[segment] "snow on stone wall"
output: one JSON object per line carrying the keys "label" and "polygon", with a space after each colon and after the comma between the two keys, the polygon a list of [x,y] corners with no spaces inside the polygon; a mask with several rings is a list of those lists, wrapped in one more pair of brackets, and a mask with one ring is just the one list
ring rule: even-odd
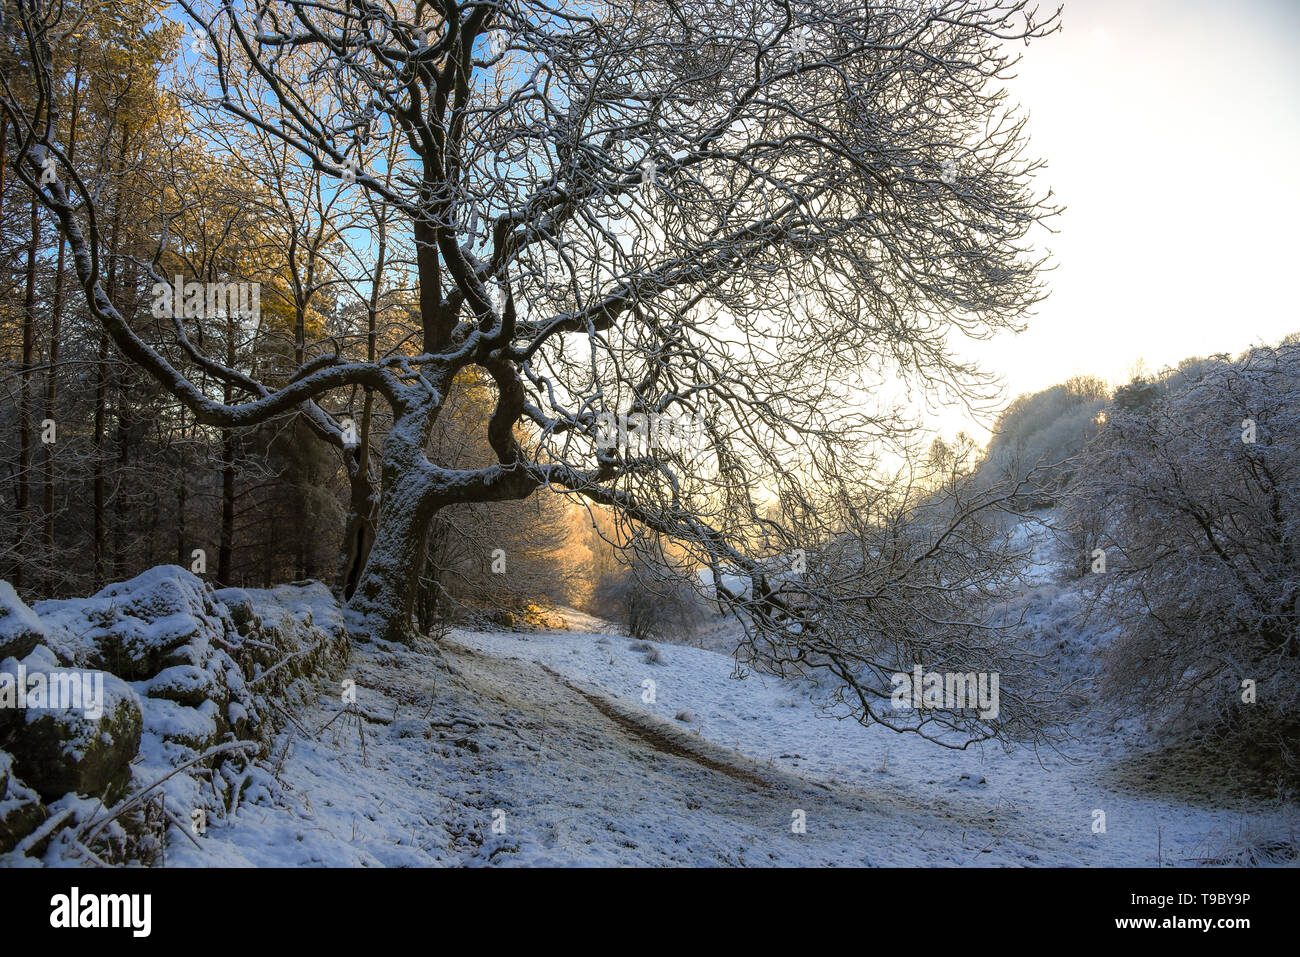
{"label": "snow on stone wall", "polygon": [[[219,767],[192,766],[157,790],[186,819],[195,807],[220,814],[223,792],[248,802],[267,776],[248,761],[265,756],[280,723],[274,700],[300,701],[309,693],[313,678],[337,672],[348,658],[349,644],[338,603],[323,583],[305,582],[263,590],[230,588],[216,591],[190,572],[172,565],[155,567],[128,581],[111,585],[89,598],[41,601],[27,608],[8,583],[0,581],[0,859],[53,854],[57,827],[88,822],[202,753],[225,744],[249,742],[240,752],[227,752]],[[69,691],[85,691],[80,701]]]}

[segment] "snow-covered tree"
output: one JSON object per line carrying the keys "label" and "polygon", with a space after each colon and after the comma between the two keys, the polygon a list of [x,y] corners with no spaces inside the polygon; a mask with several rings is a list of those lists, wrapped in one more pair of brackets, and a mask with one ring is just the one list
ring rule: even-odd
{"label": "snow-covered tree", "polygon": [[1300,418],[1300,343],[1253,349],[1238,361],[1196,365],[1192,377],[1175,375],[1151,402],[1109,410],[1104,429],[1083,455],[1069,497],[1068,518],[1095,531],[1085,548],[1105,550],[1104,572],[1088,576],[1097,599],[1088,612],[1118,634],[1109,656],[1106,685],[1116,697],[1154,715],[1188,717],[1215,731],[1248,728],[1252,746],[1294,766],[1300,717]]}
{"label": "snow-covered tree", "polygon": [[[283,144],[285,151],[383,208],[390,251],[402,245],[419,306],[401,346],[372,358],[344,341],[315,346],[288,380],[271,386],[206,355],[177,317],[170,342],[146,341],[103,284],[97,199],[58,140],[42,81],[73,17],[51,0],[17,0],[19,63],[35,78],[29,95],[7,86],[2,99],[18,171],[66,235],[86,302],[122,354],[213,428],[242,428],[296,411],[343,449],[337,397],[359,388],[386,401],[393,419],[382,441],[379,516],[349,607],[355,632],[405,641],[428,530],[436,514],[457,503],[523,499],[544,486],[593,501],[680,543],[699,563],[748,577],[753,585],[732,597],[778,663],[788,651],[868,614],[876,632],[907,624],[911,655],[936,654],[962,629],[982,667],[995,667],[1001,633],[961,596],[979,593],[982,574],[969,573],[988,541],[972,516],[995,500],[947,503],[942,525],[916,522],[915,500],[870,464],[893,453],[910,428],[894,409],[862,401],[896,380],[944,399],[971,399],[988,381],[954,356],[952,337],[1017,328],[1044,291],[1029,232],[1055,210],[1032,183],[1039,162],[1026,157],[1022,118],[1005,103],[1015,46],[1056,29],[1021,0],[919,2],[672,0],[556,5],[538,0],[308,3],[304,0],[180,1],[204,43],[187,61],[195,98]],[[906,515],[913,544],[879,540],[792,603],[763,575],[762,553],[828,548],[855,524],[868,538],[902,531],[855,512],[867,486],[883,512]],[[486,434],[495,462],[462,470],[429,458],[427,442],[457,373],[477,365],[496,389]],[[852,684],[858,672],[830,656],[857,639],[846,631],[816,659]],[[885,594],[904,616],[926,595],[930,616],[904,623],[878,612]],[[838,574],[852,566],[869,574],[868,590]],[[226,402],[210,383],[234,386],[238,399]],[[41,179],[50,156],[60,175]]]}

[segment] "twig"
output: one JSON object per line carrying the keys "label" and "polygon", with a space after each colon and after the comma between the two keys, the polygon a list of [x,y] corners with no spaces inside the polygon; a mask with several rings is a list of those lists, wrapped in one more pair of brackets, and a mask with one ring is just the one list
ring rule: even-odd
{"label": "twig", "polygon": [[192,842],[197,849],[202,850],[201,846],[193,836],[186,824],[182,821],[172,812],[167,810],[164,806],[163,810],[165,815],[170,821],[174,825]]}
{"label": "twig", "polygon": [[293,739],[291,731],[286,737],[285,743],[277,760],[273,773],[278,781],[285,760],[287,759],[288,752]]}
{"label": "twig", "polygon": [[74,849],[84,854],[98,867],[106,867],[110,866],[85,845],[75,838],[70,838]]}
{"label": "twig", "polygon": [[318,735],[331,725],[342,715],[350,711],[353,707],[351,703],[347,703],[330,719],[317,730],[314,734]]}
{"label": "twig", "polygon": [[301,649],[288,655],[280,661],[248,682],[246,686],[251,687],[259,683],[269,676],[294,659],[318,650],[315,646],[309,648]]}
{"label": "twig", "polygon": [[313,737],[290,713],[279,705],[274,701],[268,699],[268,702],[297,728],[305,736],[309,738]]}
{"label": "twig", "polygon": [[50,817],[38,828],[15,846],[14,850],[19,853],[25,855],[28,850],[50,835],[72,812],[68,809],[63,809]]}
{"label": "twig", "polygon": [[123,813],[140,803],[144,796],[174,775],[195,764],[221,753],[258,747],[255,742],[239,741],[215,746],[196,757],[178,766],[131,797],[125,799],[101,821],[91,820],[82,829],[88,831],[93,825],[95,830],[87,832],[81,839],[88,843],[106,826]]}

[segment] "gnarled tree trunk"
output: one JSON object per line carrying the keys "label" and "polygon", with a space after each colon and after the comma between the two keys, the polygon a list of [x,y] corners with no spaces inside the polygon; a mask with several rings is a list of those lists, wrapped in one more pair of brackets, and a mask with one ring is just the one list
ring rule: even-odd
{"label": "gnarled tree trunk", "polygon": [[412,635],[411,621],[418,581],[425,552],[425,538],[438,505],[439,484],[430,473],[432,469],[424,455],[424,445],[440,407],[435,397],[429,397],[425,402],[408,407],[399,414],[384,442],[383,489],[375,536],[356,587],[348,601],[349,629],[354,635],[407,643]]}

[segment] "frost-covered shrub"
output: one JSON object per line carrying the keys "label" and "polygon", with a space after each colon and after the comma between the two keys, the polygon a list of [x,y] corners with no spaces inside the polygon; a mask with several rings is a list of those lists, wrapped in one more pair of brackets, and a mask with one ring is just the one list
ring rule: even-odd
{"label": "frost-covered shrub", "polygon": [[1198,379],[1167,388],[1148,404],[1113,410],[1102,433],[1084,455],[1065,510],[1072,527],[1090,529],[1088,546],[1105,549],[1105,572],[1084,577],[1094,597],[1082,613],[1119,632],[1108,656],[1105,687],[1116,700],[1168,721],[1177,720],[1226,758],[1294,776],[1300,759],[1300,345],[1255,349],[1236,362],[1197,367]]}
{"label": "frost-covered shrub", "polygon": [[631,566],[621,566],[603,576],[596,589],[593,605],[598,613],[622,625],[629,636],[638,639],[656,638],[661,640],[678,641],[688,638],[696,632],[706,617],[704,604],[691,584],[664,568],[653,567],[642,560]]}

